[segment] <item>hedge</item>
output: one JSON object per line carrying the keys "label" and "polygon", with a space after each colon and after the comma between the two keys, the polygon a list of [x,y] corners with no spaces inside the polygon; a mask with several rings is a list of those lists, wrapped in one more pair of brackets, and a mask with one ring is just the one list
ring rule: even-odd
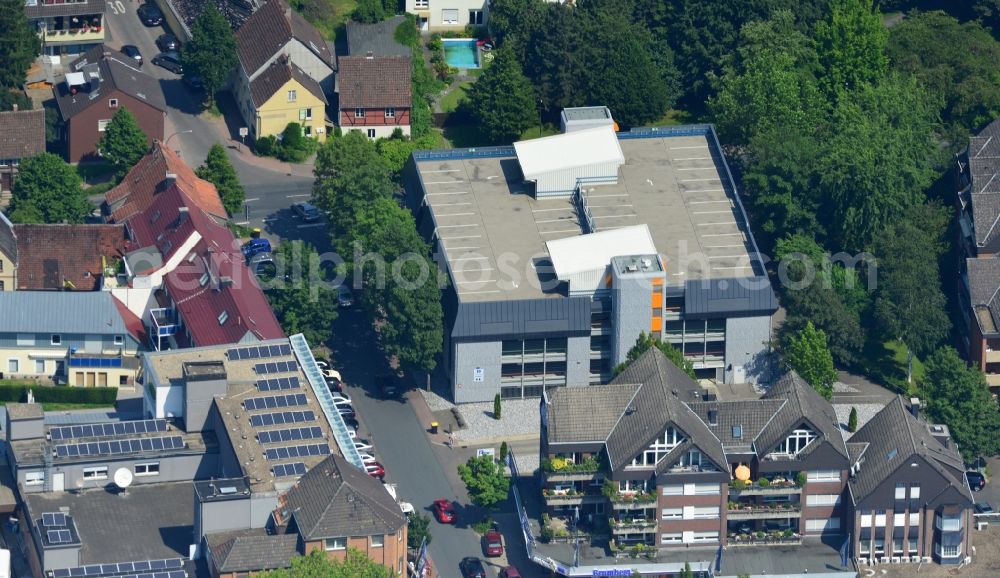
{"label": "hedge", "polygon": [[63,386],[50,386],[34,384],[16,385],[0,384],[0,402],[26,402],[28,389],[32,391],[36,402],[42,403],[96,404],[114,406],[117,398],[117,388],[107,387],[98,387],[86,388]]}

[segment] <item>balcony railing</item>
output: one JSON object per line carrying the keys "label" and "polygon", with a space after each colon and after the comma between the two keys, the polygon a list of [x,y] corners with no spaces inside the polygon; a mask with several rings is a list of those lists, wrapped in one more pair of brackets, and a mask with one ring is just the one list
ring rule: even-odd
{"label": "balcony railing", "polygon": [[770,481],[763,478],[755,482],[746,482],[734,481],[730,482],[730,490],[729,492],[731,496],[761,496],[778,495],[801,494],[802,488],[799,483],[790,481]]}
{"label": "balcony railing", "polygon": [[546,473],[548,478],[552,478],[561,475],[580,474],[586,477],[590,477],[600,471],[602,467],[601,462],[594,458],[586,458],[578,463],[571,462],[563,458],[554,457],[552,458],[543,458],[540,463],[540,468]]}
{"label": "balcony railing", "polygon": [[603,498],[599,491],[587,491],[583,492],[575,490],[561,491],[562,490],[543,489],[542,492],[546,504],[555,505],[574,505],[581,504],[585,501],[594,502],[602,500]]}
{"label": "balcony railing", "polygon": [[738,502],[729,502],[727,510],[727,520],[749,520],[764,519],[787,518],[796,518],[801,516],[801,503],[751,504],[742,504]]}
{"label": "balcony railing", "polygon": [[753,546],[771,546],[796,545],[802,543],[802,536],[797,533],[785,531],[776,531],[772,532],[760,532],[748,534],[744,534],[732,533],[728,534],[728,547]]}
{"label": "balcony railing", "polygon": [[613,509],[620,510],[655,507],[657,495],[651,492],[641,492],[637,493],[617,493],[610,496]]}
{"label": "balcony railing", "polygon": [[609,524],[614,534],[629,534],[638,533],[655,532],[657,528],[657,520],[647,518],[627,520],[617,520],[610,517]]}

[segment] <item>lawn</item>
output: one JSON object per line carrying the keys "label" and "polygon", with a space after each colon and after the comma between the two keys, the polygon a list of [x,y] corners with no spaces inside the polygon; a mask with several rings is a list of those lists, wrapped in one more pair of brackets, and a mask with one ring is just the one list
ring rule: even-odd
{"label": "lawn", "polygon": [[43,410],[48,412],[61,411],[81,410],[88,409],[100,409],[109,408],[113,409],[113,406],[110,406],[102,404],[89,404],[57,403],[42,403]]}
{"label": "lawn", "polygon": [[691,122],[690,114],[685,111],[676,109],[669,109],[661,118],[652,122],[647,126],[655,127],[656,126],[667,126],[687,124]]}
{"label": "lawn", "polygon": [[440,99],[439,104],[442,112],[448,113],[453,112],[458,108],[459,104],[465,97],[467,89],[473,84],[473,80],[467,80],[459,83],[449,92]]}
{"label": "lawn", "polygon": [[908,384],[906,379],[907,371],[907,353],[906,348],[901,341],[892,340],[884,342],[870,342],[865,348],[855,370],[869,377],[873,380],[899,393],[906,394],[914,393],[918,383],[924,378],[924,366],[918,358],[914,357],[913,362],[913,382]]}
{"label": "lawn", "polygon": [[[448,126],[444,128],[443,135],[446,140],[447,146],[454,148],[465,148],[481,146],[489,146],[489,142],[480,132],[478,127],[474,125],[462,124],[460,125]],[[538,126],[532,127],[523,132],[519,140],[527,140],[556,134],[560,131],[557,126],[547,124],[539,128]]]}

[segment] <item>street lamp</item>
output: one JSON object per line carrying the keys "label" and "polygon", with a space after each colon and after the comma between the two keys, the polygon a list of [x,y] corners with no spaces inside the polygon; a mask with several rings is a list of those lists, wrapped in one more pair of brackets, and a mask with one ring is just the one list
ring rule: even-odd
{"label": "street lamp", "polygon": [[[189,130],[184,130],[175,132],[167,137],[167,138],[164,143],[164,147],[168,146],[170,140],[174,137],[180,134],[183,134],[190,133],[194,132],[193,129],[187,129]],[[178,153],[179,155],[179,150]]]}

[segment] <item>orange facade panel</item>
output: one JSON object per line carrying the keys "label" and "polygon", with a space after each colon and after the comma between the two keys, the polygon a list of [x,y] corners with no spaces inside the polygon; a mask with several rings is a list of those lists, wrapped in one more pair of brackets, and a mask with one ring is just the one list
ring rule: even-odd
{"label": "orange facade panel", "polygon": [[662,309],[663,305],[663,296],[662,292],[652,292],[652,307],[655,309]]}
{"label": "orange facade panel", "polygon": [[651,332],[657,332],[661,331],[663,326],[663,322],[662,317],[658,316],[653,316],[651,319]]}

